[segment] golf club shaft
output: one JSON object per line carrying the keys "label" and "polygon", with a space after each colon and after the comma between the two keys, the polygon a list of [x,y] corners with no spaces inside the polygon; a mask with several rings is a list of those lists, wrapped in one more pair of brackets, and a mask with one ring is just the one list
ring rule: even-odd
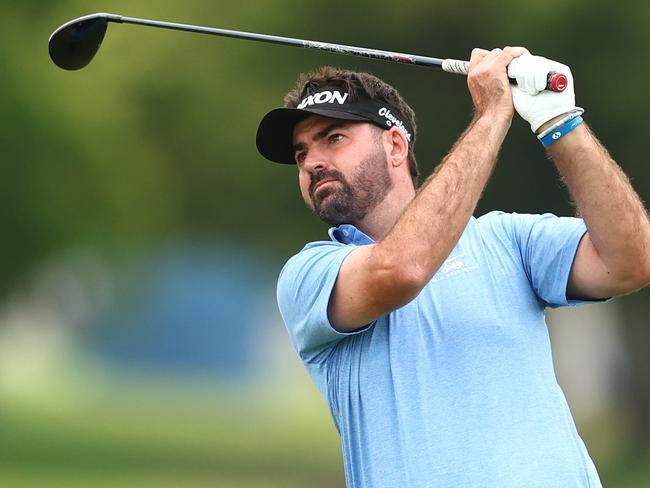
{"label": "golf club shaft", "polygon": [[[468,74],[469,62],[455,59],[445,59],[352,46],[286,37],[209,27],[114,15],[107,20],[117,22],[156,27],[174,30],[202,33],[220,36],[258,41],[303,48],[308,48],[337,53],[383,60],[398,63],[439,68],[446,72],[464,75]],[[566,78],[562,73],[550,72],[547,77],[547,90],[562,92],[566,87]]]}
{"label": "golf club shaft", "polygon": [[[377,59],[393,62],[441,68],[446,71],[466,75],[468,63],[464,61],[443,59],[359,47],[277,36],[193,25],[121,16],[112,14],[107,20],[114,22],[134,24],[176,30],[209,34],[219,36],[244,39],[298,47],[315,49],[337,53]],[[455,69],[445,68],[445,60],[457,65]]]}
{"label": "golf club shaft", "polygon": [[[251,40],[358,56],[405,64],[439,68],[446,72],[467,75],[470,63],[461,60],[437,58],[323,42],[217,28],[123,16],[114,14],[98,13],[75,19],[63,25],[52,34],[49,43],[50,54],[54,62],[63,68],[73,70],[82,68],[91,60],[102,42],[108,22],[131,24],[235,38]],[[548,72],[546,90],[562,92],[567,87],[567,77],[563,74],[555,72]]]}

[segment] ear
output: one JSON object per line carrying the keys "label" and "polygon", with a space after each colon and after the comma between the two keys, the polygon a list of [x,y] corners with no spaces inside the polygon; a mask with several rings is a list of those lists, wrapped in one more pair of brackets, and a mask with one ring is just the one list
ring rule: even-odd
{"label": "ear", "polygon": [[408,163],[408,154],[409,142],[403,131],[396,127],[393,127],[384,133],[384,141],[387,152],[388,160],[394,168]]}

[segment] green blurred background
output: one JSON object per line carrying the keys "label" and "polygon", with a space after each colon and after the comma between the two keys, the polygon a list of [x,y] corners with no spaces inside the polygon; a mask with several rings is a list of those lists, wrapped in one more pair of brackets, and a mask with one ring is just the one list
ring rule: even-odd
{"label": "green blurred background", "polygon": [[[648,68],[650,4],[646,2],[573,1],[473,2],[411,0],[315,4],[293,0],[236,2],[64,1],[5,0],[0,8],[0,142],[2,148],[0,198],[0,486],[15,487],[167,487],[343,487],[339,442],[327,409],[291,349],[275,304],[275,278],[284,261],[307,241],[324,238],[326,228],[304,208],[297,189],[295,169],[266,163],[256,152],[253,139],[260,116],[278,104],[299,73],[327,63],[372,72],[396,86],[416,110],[419,122],[417,153],[423,175],[430,173],[471,118],[472,108],[463,78],[431,70],[238,40],[111,24],[99,55],[86,69],[70,73],[53,66],[47,54],[47,38],[56,27],[72,18],[98,11],[348,44],[441,57],[468,58],[471,48],[519,45],[571,65],[576,80],[578,104],[586,108],[585,117],[632,180],[642,199],[650,198],[649,146],[650,72]],[[638,487],[650,485],[649,291],[645,291],[601,305],[549,313],[557,370],[580,430],[607,486]],[[524,121],[515,121],[477,213],[496,208],[508,211],[573,214],[565,191]]]}

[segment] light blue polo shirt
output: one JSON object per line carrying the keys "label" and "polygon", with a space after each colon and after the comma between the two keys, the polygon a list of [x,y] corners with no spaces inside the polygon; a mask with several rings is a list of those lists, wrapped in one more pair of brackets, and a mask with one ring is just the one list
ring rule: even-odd
{"label": "light blue polo shirt", "polygon": [[287,262],[278,281],[278,305],[294,346],[328,404],[342,441],[346,480],[349,488],[507,487],[601,487],[598,474],[578,434],[564,396],[554,374],[549,337],[544,314],[544,308],[576,304],[566,300],[567,280],[579,241],[586,231],[582,219],[494,212],[472,219],[447,260],[414,300],[355,333],[338,333],[329,322],[326,307],[340,267],[347,255],[357,247],[373,241],[351,225],[330,229],[332,241],[312,242]]}

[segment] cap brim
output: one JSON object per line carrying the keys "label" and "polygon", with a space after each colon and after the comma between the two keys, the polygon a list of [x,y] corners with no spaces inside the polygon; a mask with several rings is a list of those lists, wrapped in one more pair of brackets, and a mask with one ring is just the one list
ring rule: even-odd
{"label": "cap brim", "polygon": [[295,164],[293,144],[293,133],[295,125],[309,116],[314,114],[336,119],[363,121],[369,120],[362,116],[345,112],[320,108],[313,109],[279,108],[270,111],[263,118],[258,127],[256,138],[256,145],[260,154],[267,159],[274,162],[286,164]]}

